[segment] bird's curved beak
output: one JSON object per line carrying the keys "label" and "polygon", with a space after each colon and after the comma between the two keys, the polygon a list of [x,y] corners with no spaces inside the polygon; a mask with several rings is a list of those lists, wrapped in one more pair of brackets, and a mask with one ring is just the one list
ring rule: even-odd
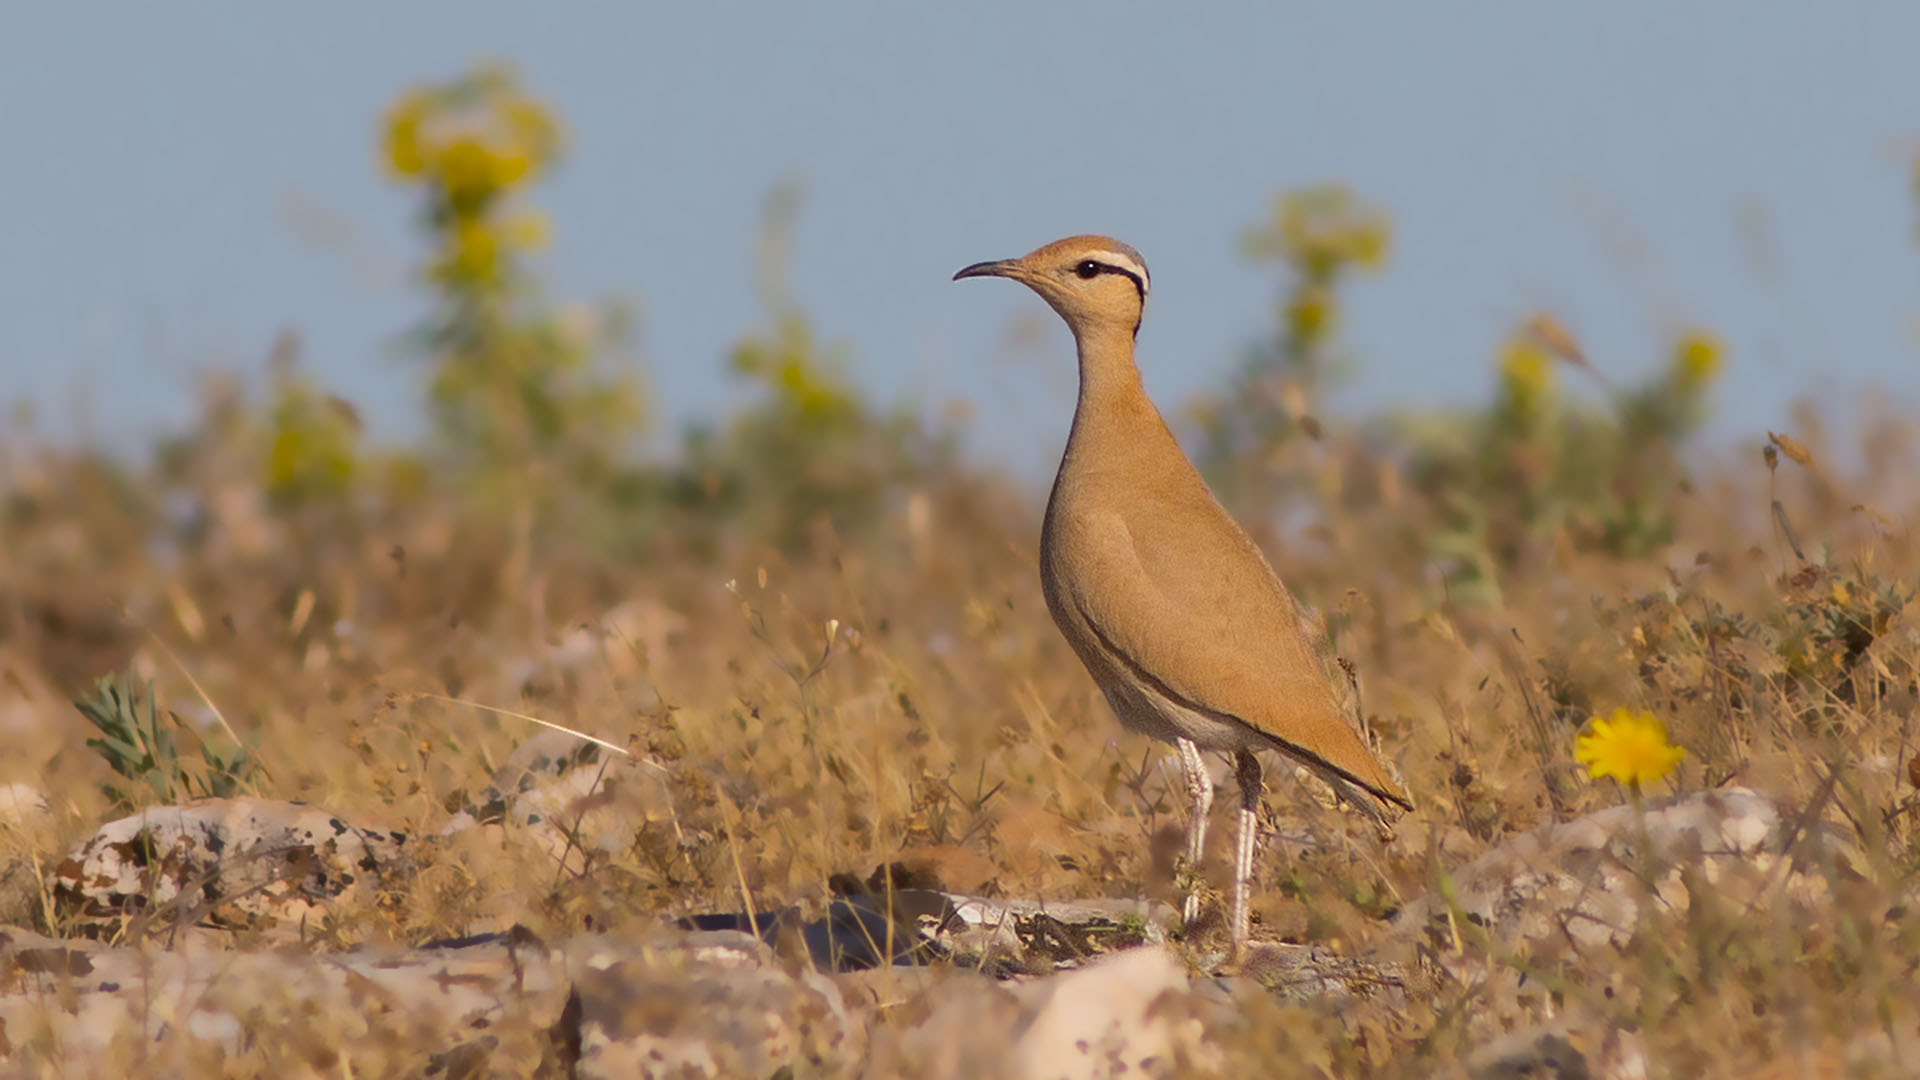
{"label": "bird's curved beak", "polygon": [[967,278],[994,276],[1017,278],[1019,267],[1018,261],[1009,259],[975,263],[956,272],[952,279],[956,281]]}

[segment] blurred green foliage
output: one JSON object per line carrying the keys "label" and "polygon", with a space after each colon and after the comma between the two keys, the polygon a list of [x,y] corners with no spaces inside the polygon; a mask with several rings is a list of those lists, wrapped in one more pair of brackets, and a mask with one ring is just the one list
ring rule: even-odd
{"label": "blurred green foliage", "polygon": [[548,242],[547,218],[526,204],[526,191],[558,166],[564,143],[558,119],[546,105],[526,92],[511,68],[485,64],[453,80],[410,90],[386,113],[383,129],[384,164],[394,177],[415,190],[429,249],[420,270],[435,305],[411,343],[429,363],[428,397],[441,459],[454,479],[478,498],[550,521],[570,494],[602,492],[628,460],[643,417],[641,385],[630,371],[611,370],[629,330],[629,314],[619,306],[557,308],[545,300],[526,259]]}
{"label": "blurred green foliage", "polygon": [[359,442],[362,426],[356,409],[341,398],[321,392],[296,366],[297,341],[291,334],[282,334],[271,359],[264,486],[269,499],[283,506],[335,500],[349,491],[362,466]]}
{"label": "blurred green foliage", "polygon": [[1285,273],[1276,305],[1276,334],[1255,345],[1225,391],[1200,401],[1196,410],[1202,430],[1201,463],[1225,499],[1255,514],[1272,514],[1300,492],[1299,482],[1283,479],[1286,448],[1300,434],[1317,439],[1322,432],[1317,414],[1328,390],[1346,371],[1345,359],[1336,350],[1342,317],[1342,289],[1356,274],[1376,272],[1385,267],[1391,244],[1391,225],[1386,213],[1341,185],[1327,184],[1281,193],[1274,201],[1269,219],[1243,233],[1242,249],[1254,261],[1280,263]]}
{"label": "blurred green foliage", "polygon": [[788,548],[805,542],[810,524],[825,517],[838,530],[860,531],[875,526],[891,495],[952,463],[957,434],[932,430],[910,410],[883,411],[872,405],[846,375],[847,349],[822,346],[808,316],[797,306],[788,283],[793,232],[803,196],[799,184],[790,180],[775,187],[765,207],[758,264],[758,285],[767,325],[746,335],[731,351],[730,371],[755,389],[755,401],[718,430],[695,427],[688,435],[680,487],[722,520],[735,521],[751,534]]}
{"label": "blurred green foliage", "polygon": [[[484,850],[433,856],[396,917],[413,941],[464,932],[478,910],[596,932],[756,891],[787,901],[898,844],[975,846],[1027,894],[1064,896],[1161,887],[1155,840],[1185,804],[1147,757],[1135,769],[1046,614],[1032,578],[1037,495],[956,460],[953,432],[870,400],[788,286],[798,187],[779,186],[768,203],[758,268],[765,318],[725,356],[743,404],[649,456],[640,451],[639,383],[608,371],[626,322],[622,311],[547,304],[530,258],[542,231],[523,198],[559,159],[558,122],[501,70],[488,69],[405,97],[382,127],[387,167],[420,198],[428,311],[412,343],[425,368],[433,436],[423,447],[372,445],[352,410],[299,368],[297,338],[282,336],[261,393],[228,376],[211,381],[200,423],[163,441],[151,462],[0,431],[0,705],[35,700],[41,687],[83,687],[156,641],[178,644],[180,671],[251,724],[246,743],[180,721],[131,675],[102,680],[78,701],[93,752],[127,783],[104,792],[121,809],[254,787],[432,820],[460,806],[522,728],[484,728],[402,706],[406,686],[526,707],[620,737],[671,778],[671,811],[577,880]],[[1339,187],[1283,194],[1246,249],[1281,266],[1272,330],[1223,394],[1201,407],[1202,464],[1325,619],[1358,709],[1422,795],[1424,843],[1394,845],[1381,865],[1308,844],[1262,910],[1268,933],[1356,943],[1447,860],[1476,857],[1504,835],[1592,805],[1566,751],[1582,718],[1626,708],[1656,717],[1687,750],[1676,789],[1751,784],[1805,809],[1798,830],[1855,829],[1824,891],[1837,918],[1818,925],[1696,903],[1686,923],[1634,928],[1645,955],[1570,969],[1569,954],[1520,958],[1553,1015],[1609,1015],[1649,1040],[1696,1041],[1703,1061],[1745,1044],[1754,1059],[1807,1031],[1807,1004],[1832,999],[1835,1031],[1880,1030],[1915,994],[1905,967],[1875,973],[1873,959],[1911,955],[1913,871],[1920,846],[1920,762],[1913,753],[1920,616],[1911,417],[1850,424],[1863,464],[1846,476],[1814,434],[1771,437],[1763,459],[1712,459],[1695,446],[1729,353],[1711,331],[1677,327],[1646,366],[1592,354],[1551,312],[1534,313],[1491,336],[1484,361],[1461,372],[1480,404],[1342,417],[1327,399],[1351,365],[1339,337],[1353,282],[1385,264],[1387,216]],[[1394,996],[1391,1022],[1358,1040],[1346,1012],[1296,1032],[1333,1062],[1437,1071],[1462,1037],[1448,1026],[1511,988],[1442,987],[1425,1015]],[[63,753],[72,731],[40,724],[59,749],[20,749],[34,724],[10,729],[8,748],[84,814],[100,809],[91,757]]]}
{"label": "blurred green foliage", "polygon": [[[842,533],[874,528],[900,496],[955,468],[958,434],[907,409],[876,407],[847,374],[848,349],[826,343],[790,288],[791,247],[803,195],[797,183],[778,184],[766,205],[756,269],[765,321],[735,344],[725,364],[751,394],[731,416],[689,426],[662,456],[640,453],[644,394],[632,364],[621,365],[632,322],[625,306],[549,303],[531,260],[550,230],[527,194],[559,165],[565,145],[560,119],[505,67],[485,64],[450,80],[405,91],[381,120],[382,165],[417,198],[424,253],[418,268],[432,305],[408,344],[425,363],[433,440],[421,449],[366,446],[355,411],[296,369],[291,337],[277,347],[263,404],[232,392],[217,397],[200,432],[162,455],[179,483],[233,482],[232,460],[255,460],[267,505],[285,511],[312,504],[349,519],[377,515],[397,501],[446,496],[470,521],[504,523],[514,551],[549,540],[631,556],[665,548],[711,552],[740,540],[792,549],[810,542],[823,525]],[[1283,193],[1241,241],[1248,258],[1281,266],[1272,329],[1221,393],[1199,402],[1200,461],[1224,499],[1246,518],[1280,528],[1375,502],[1380,536],[1430,568],[1429,581],[1451,602],[1498,604],[1507,577],[1585,552],[1632,560],[1655,552],[1673,536],[1675,500],[1690,484],[1682,450],[1704,420],[1726,350],[1708,331],[1680,332],[1653,376],[1627,387],[1604,378],[1571,333],[1547,312],[1523,320],[1492,351],[1490,401],[1477,409],[1417,409],[1345,422],[1327,414],[1327,396],[1358,362],[1340,350],[1350,284],[1385,267],[1393,238],[1388,213],[1343,185],[1321,185]],[[1599,394],[1569,393],[1569,379],[1586,379]]]}
{"label": "blurred green foliage", "polygon": [[[1357,275],[1383,269],[1392,241],[1387,214],[1346,188],[1328,184],[1279,195],[1270,218],[1243,237],[1248,257],[1284,267],[1272,337],[1257,345],[1225,391],[1199,401],[1200,461],[1222,498],[1247,518],[1282,527],[1369,503],[1394,502],[1381,525],[1411,556],[1432,569],[1438,597],[1479,607],[1500,603],[1503,578],[1523,566],[1542,568],[1570,553],[1601,552],[1620,559],[1644,558],[1671,540],[1676,500],[1690,484],[1681,451],[1707,415],[1710,392],[1725,364],[1725,347],[1710,332],[1691,328],[1677,335],[1655,373],[1639,385],[1618,387],[1602,376],[1559,320],[1540,312],[1512,329],[1493,352],[1491,400],[1478,408],[1406,409],[1344,426],[1324,414],[1327,395],[1358,362],[1337,348],[1346,288]],[[1562,390],[1564,370],[1586,374],[1603,392],[1598,402]]]}
{"label": "blurred green foliage", "polygon": [[1540,314],[1513,329],[1497,351],[1493,403],[1481,410],[1402,414],[1392,422],[1407,449],[1407,478],[1426,506],[1417,537],[1427,559],[1443,573],[1446,594],[1455,601],[1483,605],[1500,603],[1503,577],[1524,565],[1542,570],[1572,554],[1598,552],[1617,559],[1646,558],[1670,541],[1674,533],[1677,500],[1691,485],[1681,450],[1707,416],[1707,397],[1724,362],[1724,347],[1710,333],[1690,329],[1674,339],[1665,362],[1643,384],[1606,389],[1604,403],[1596,404],[1561,393],[1559,373],[1566,368],[1595,372],[1574,338],[1550,315]]}
{"label": "blurred green foliage", "polygon": [[843,531],[870,528],[897,491],[952,461],[953,433],[931,430],[913,410],[877,410],[845,375],[845,349],[824,347],[787,285],[793,224],[801,202],[798,185],[780,184],[768,201],[759,260],[760,291],[768,323],[744,337],[728,356],[729,369],[755,392],[749,404],[717,424],[698,423],[685,430],[676,453],[652,460],[640,454],[644,393],[627,355],[632,319],[625,305],[554,305],[545,299],[530,258],[548,239],[549,222],[526,202],[528,190],[558,166],[565,143],[558,117],[502,65],[484,65],[453,79],[407,90],[385,114],[380,131],[385,171],[417,195],[426,250],[419,269],[433,306],[407,344],[425,362],[434,440],[423,454],[400,450],[369,461],[350,409],[278,363],[269,404],[266,486],[277,506],[333,501],[359,487],[380,499],[418,497],[437,484],[479,518],[507,525],[514,550],[551,541],[634,556],[658,548],[713,551],[731,535],[793,548],[821,521]]}

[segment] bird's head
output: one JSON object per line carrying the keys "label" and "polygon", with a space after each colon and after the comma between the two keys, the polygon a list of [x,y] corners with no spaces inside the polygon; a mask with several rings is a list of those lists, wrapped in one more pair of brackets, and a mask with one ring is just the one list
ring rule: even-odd
{"label": "bird's head", "polygon": [[990,276],[1009,278],[1027,285],[1048,302],[1076,334],[1117,329],[1133,335],[1138,331],[1150,282],[1145,260],[1131,246],[1105,236],[1081,235],[1056,241],[1021,257],[973,264],[957,272],[953,279]]}

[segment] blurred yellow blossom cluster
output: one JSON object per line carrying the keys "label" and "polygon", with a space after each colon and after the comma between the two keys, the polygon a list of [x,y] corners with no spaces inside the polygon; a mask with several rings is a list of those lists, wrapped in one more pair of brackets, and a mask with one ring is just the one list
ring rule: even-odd
{"label": "blurred yellow blossom cluster", "polygon": [[1650,711],[1619,707],[1608,716],[1594,716],[1589,719],[1589,731],[1577,737],[1574,757],[1594,779],[1610,777],[1632,788],[1664,778],[1684,759],[1686,751],[1668,742],[1667,726]]}
{"label": "blurred yellow blossom cluster", "polygon": [[1672,368],[1677,385],[1684,391],[1695,392],[1703,390],[1713,382],[1724,366],[1724,346],[1716,336],[1704,330],[1693,328],[1685,331],[1677,338],[1672,351]]}
{"label": "blurred yellow blossom cluster", "polygon": [[1376,271],[1386,264],[1392,231],[1386,213],[1338,183],[1285,191],[1276,197],[1265,220],[1242,233],[1241,246],[1249,259],[1282,263],[1285,278],[1276,302],[1277,333],[1251,350],[1240,374],[1223,393],[1202,398],[1193,408],[1207,440],[1199,458],[1217,492],[1242,512],[1263,516],[1291,499],[1288,489],[1306,482],[1326,489],[1335,482],[1332,471],[1305,479],[1283,460],[1299,434],[1319,443],[1326,434],[1319,415],[1329,385],[1341,375],[1344,359],[1334,350],[1341,321],[1341,291],[1356,270]]}
{"label": "blurred yellow blossom cluster", "polygon": [[1499,408],[1525,426],[1543,416],[1553,392],[1554,372],[1554,357],[1531,335],[1521,331],[1512,335],[1503,343],[1498,354],[1499,372]]}
{"label": "blurred yellow blossom cluster", "polygon": [[772,389],[776,403],[807,423],[827,422],[858,408],[850,389],[820,364],[820,348],[813,338],[811,323],[799,315],[781,312],[770,334],[752,334],[736,346],[730,359],[734,372],[755,378]]}
{"label": "blurred yellow blossom cluster", "polygon": [[1515,327],[1497,351],[1499,382],[1496,401],[1497,412],[1519,429],[1531,428],[1548,413],[1555,395],[1556,366],[1561,363],[1588,367],[1584,351],[1577,340],[1561,321],[1550,312],[1540,311]]}
{"label": "blurred yellow blossom cluster", "polygon": [[1346,186],[1324,185],[1284,193],[1276,200],[1271,221],[1246,233],[1243,244],[1254,258],[1278,258],[1294,269],[1295,281],[1284,302],[1288,358],[1296,367],[1311,363],[1337,327],[1337,286],[1350,269],[1377,270],[1385,266],[1391,232],[1385,212],[1360,200]]}
{"label": "blurred yellow blossom cluster", "polygon": [[383,126],[384,163],[393,176],[422,186],[427,198],[427,220],[441,241],[430,273],[448,285],[478,287],[496,284],[509,267],[512,252],[542,247],[547,237],[546,221],[535,211],[512,206],[514,193],[546,172],[558,159],[562,142],[559,126],[551,110],[524,92],[510,68],[487,65],[451,82],[409,90],[388,111]]}
{"label": "blurred yellow blossom cluster", "polygon": [[510,67],[481,64],[444,82],[410,88],[386,111],[380,126],[381,165],[388,174],[418,191],[428,248],[422,272],[436,305],[413,341],[429,362],[429,398],[447,467],[438,471],[494,505],[558,524],[560,502],[591,504],[597,486],[614,483],[643,417],[641,388],[631,369],[619,363],[629,318],[622,304],[554,306],[542,296],[538,277],[524,268],[523,256],[547,243],[547,220],[525,202],[527,190],[559,165],[563,140],[557,114],[526,90]]}
{"label": "blurred yellow blossom cluster", "polygon": [[793,298],[788,279],[794,228],[804,197],[804,186],[796,176],[778,182],[768,195],[763,218],[757,262],[758,292],[772,324],[769,329],[748,334],[732,349],[731,369],[768,387],[774,407],[805,425],[829,425],[855,416],[862,408],[855,389],[835,368],[833,360],[815,339],[812,324]]}
{"label": "blurred yellow blossom cluster", "polygon": [[812,319],[795,298],[789,279],[795,226],[804,197],[804,184],[791,175],[775,185],[765,203],[757,254],[758,288],[767,323],[741,336],[729,354],[730,371],[759,390],[755,404],[735,415],[723,430],[689,440],[689,466],[708,508],[723,508],[784,547],[806,542],[824,519],[849,530],[884,519],[888,493],[904,483],[915,483],[952,451],[951,433],[925,425],[908,410],[875,408],[846,370],[847,348],[823,342]]}
{"label": "blurred yellow blossom cluster", "polygon": [[321,394],[307,381],[291,375],[279,376],[270,417],[272,435],[265,464],[267,492],[276,500],[297,501],[342,492],[351,484],[356,471],[356,444],[362,426],[354,407],[339,397]]}

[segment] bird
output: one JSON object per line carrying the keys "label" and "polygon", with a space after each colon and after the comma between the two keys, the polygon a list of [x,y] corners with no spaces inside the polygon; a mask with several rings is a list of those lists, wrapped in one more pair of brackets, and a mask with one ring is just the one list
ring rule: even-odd
{"label": "bird", "polygon": [[[1330,783],[1343,798],[1385,825],[1413,807],[1412,797],[1349,718],[1335,689],[1316,615],[1296,602],[1258,546],[1218,501],[1146,393],[1134,353],[1151,283],[1146,262],[1136,249],[1109,236],[1075,235],[1043,246],[1021,257],[968,264],[952,280],[997,276],[1024,284],[1048,303],[1070,328],[1076,344],[1080,382],[1071,427],[1045,512],[1038,558],[1044,599],[1053,620],[1124,726],[1176,747],[1190,804],[1184,851],[1189,869],[1200,865],[1213,789],[1201,751],[1225,752],[1232,758],[1241,795],[1232,889],[1231,956],[1241,958],[1249,936],[1248,894],[1252,876],[1263,773],[1256,751],[1275,750]],[[1198,913],[1198,894],[1190,884],[1182,909],[1189,927]]]}

